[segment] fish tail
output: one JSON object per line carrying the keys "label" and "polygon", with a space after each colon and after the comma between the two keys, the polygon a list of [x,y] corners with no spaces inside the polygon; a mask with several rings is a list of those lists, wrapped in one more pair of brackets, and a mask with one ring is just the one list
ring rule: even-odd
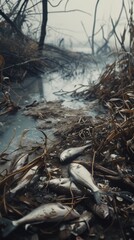
{"label": "fish tail", "polygon": [[0,221],[0,225],[2,225],[1,231],[0,229],[3,238],[7,237],[9,234],[15,230],[17,226],[13,225],[12,221],[8,219],[4,218],[1,218]]}
{"label": "fish tail", "polygon": [[95,191],[97,192],[94,192],[94,197],[96,201],[97,204],[100,204],[101,202],[101,193],[99,191]]}

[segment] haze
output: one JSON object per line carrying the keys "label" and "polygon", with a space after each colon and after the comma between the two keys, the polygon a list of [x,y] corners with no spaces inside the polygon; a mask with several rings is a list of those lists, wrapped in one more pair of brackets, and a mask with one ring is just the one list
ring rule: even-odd
{"label": "haze", "polygon": [[[51,42],[57,45],[63,37],[65,45],[82,46],[87,46],[88,42],[87,35],[90,36],[92,35],[92,28],[93,24],[94,14],[95,5],[97,1],[93,0],[69,0],[66,9],[67,13],[63,12],[61,13],[56,11],[65,11],[65,5],[67,1],[63,1],[58,7],[54,8],[49,5],[49,12],[48,21],[47,42]],[[100,0],[99,5],[98,3],[97,13],[96,32],[98,32],[103,25],[105,35],[106,39],[109,32],[112,27],[110,18],[112,18],[115,23],[120,13],[122,4],[122,0]],[[124,27],[127,27],[127,22],[124,10],[121,18],[120,23],[116,30],[119,35],[123,32]],[[128,13],[129,15],[129,8],[131,0],[124,0],[125,4]],[[102,31],[96,36],[97,41],[101,41],[102,37]],[[79,10],[87,12],[85,13],[78,11],[67,12],[71,10]],[[53,5],[59,2],[57,1],[52,1]]]}

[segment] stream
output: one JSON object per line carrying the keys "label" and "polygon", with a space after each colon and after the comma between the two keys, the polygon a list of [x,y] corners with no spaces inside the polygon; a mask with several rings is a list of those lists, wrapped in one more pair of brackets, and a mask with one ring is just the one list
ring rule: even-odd
{"label": "stream", "polygon": [[[103,61],[99,61],[97,64],[95,63],[88,64],[86,69],[83,74],[82,68],[77,68],[74,75],[69,78],[63,77],[60,72],[51,72],[47,74],[43,74],[39,77],[35,77],[27,78],[22,84],[16,83],[12,86],[11,91],[11,99],[15,102],[20,106],[20,110],[15,113],[1,116],[0,123],[0,153],[8,149],[9,153],[16,149],[21,137],[23,132],[27,129],[29,129],[27,136],[27,139],[34,142],[40,142],[42,137],[41,131],[38,131],[38,126],[39,122],[34,118],[30,116],[24,114],[24,110],[30,105],[34,102],[38,104],[43,102],[44,106],[50,106],[50,111],[52,110],[51,106],[53,105],[56,106],[54,110],[58,113],[59,120],[52,116],[47,117],[45,122],[46,126],[45,130],[43,129],[48,139],[55,140],[54,132],[55,130],[53,124],[58,120],[60,124],[61,117],[63,121],[63,119],[58,108],[60,105],[54,103],[60,102],[64,109],[61,113],[65,113],[64,122],[61,120],[61,124],[66,124],[66,110],[71,109],[72,110],[67,112],[71,116],[75,116],[74,110],[77,110],[77,113],[83,113],[87,116],[95,117],[105,113],[104,109],[98,104],[97,105],[97,100],[91,101],[85,101],[81,98],[74,98],[71,94],[75,90],[82,93],[83,90],[87,89],[91,86],[99,81],[99,78],[104,71],[106,64],[110,63],[114,59],[105,57]],[[120,233],[120,227],[118,231],[116,226],[109,232],[105,232],[107,240],[115,239],[119,239]],[[62,174],[66,176],[66,166],[61,166]],[[126,236],[129,232],[130,230],[128,227],[128,232],[126,227]],[[56,239],[52,237],[49,236],[48,239]],[[51,123],[49,128],[46,123]],[[99,240],[100,239],[105,239],[100,236]],[[38,121],[44,120],[43,118]],[[131,238],[125,239],[130,240]],[[51,104],[49,105],[49,101]],[[63,128],[64,131],[64,125]]]}
{"label": "stream", "polygon": [[[86,113],[94,117],[95,117],[97,113],[92,106],[94,104],[91,102],[85,102],[82,100],[77,98],[77,99],[73,98],[69,93],[74,90],[78,88],[78,91],[82,91],[98,81],[99,77],[106,65],[111,59],[106,57],[101,61],[97,63],[91,63],[89,69],[89,64],[86,70],[83,75],[82,69],[77,69],[73,77],[69,78],[63,78],[60,72],[54,72],[47,74],[43,74],[39,77],[34,77],[28,78],[21,84],[16,83],[12,86],[11,91],[11,96],[14,102],[21,106],[22,111],[26,105],[28,105],[35,101],[40,102],[44,102],[46,103],[50,101],[53,102],[57,101],[61,101],[63,106],[67,108],[76,109],[84,109],[88,108],[91,111]],[[33,118],[29,116],[25,116],[20,109],[17,113],[1,116],[0,125],[0,151],[3,151],[8,145],[11,141],[12,137],[14,139],[13,143],[17,142],[19,137],[24,130],[25,129],[30,129],[28,137],[32,139],[39,140],[41,135],[36,129],[36,122]],[[54,137],[52,133],[52,129],[47,129],[45,132],[50,139]],[[11,144],[11,148],[15,150],[15,144]]]}

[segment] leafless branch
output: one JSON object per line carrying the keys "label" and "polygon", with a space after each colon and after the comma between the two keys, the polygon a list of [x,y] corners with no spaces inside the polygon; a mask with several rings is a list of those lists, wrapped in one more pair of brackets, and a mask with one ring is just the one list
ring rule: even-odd
{"label": "leafless branch", "polygon": [[58,3],[55,5],[53,5],[49,0],[48,3],[53,7],[58,7],[63,0],[60,0],[59,3]]}
{"label": "leafless branch", "polygon": [[114,27],[109,33],[107,39],[106,39],[104,35],[104,30],[102,26],[101,30],[102,29],[103,40],[104,38],[105,42],[97,51],[97,54],[107,47],[108,44],[110,39],[113,35],[115,33],[115,29],[119,23],[123,10],[125,6],[124,4],[124,0],[122,0],[122,4],[120,12],[117,20],[115,24],[114,23]]}
{"label": "leafless branch", "polygon": [[7,23],[9,23],[12,28],[17,32],[19,36],[24,36],[22,33],[17,27],[14,23],[15,22],[11,21],[11,20],[0,8],[0,15],[5,19]]}
{"label": "leafless branch", "polygon": [[94,18],[93,24],[92,35],[91,43],[92,49],[92,53],[94,56],[94,39],[95,31],[96,21],[97,11],[98,5],[100,0],[97,0],[95,7]]}
{"label": "leafless branch", "polygon": [[90,39],[84,25],[82,21],[81,20],[81,24],[83,28],[88,41],[91,48],[91,44]]}
{"label": "leafless branch", "polygon": [[67,7],[67,6],[69,2],[69,0],[67,0],[65,6],[65,12]]}
{"label": "leafless branch", "polygon": [[56,13],[65,13],[76,12],[80,12],[88,15],[91,16],[91,14],[82,10],[78,9],[74,9],[74,10],[60,11],[54,11],[50,12],[52,11],[48,12],[49,14]]}
{"label": "leafless branch", "polygon": [[125,52],[127,52],[123,44],[119,38],[116,32],[114,23],[112,18],[111,17],[111,21],[114,33],[120,45]]}

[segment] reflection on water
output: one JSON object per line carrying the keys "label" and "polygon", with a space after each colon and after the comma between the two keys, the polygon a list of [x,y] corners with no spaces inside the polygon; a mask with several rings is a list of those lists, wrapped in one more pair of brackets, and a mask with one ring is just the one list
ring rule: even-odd
{"label": "reflection on water", "polygon": [[[88,69],[83,74],[77,69],[73,77],[67,78],[63,78],[59,72],[47,74],[49,75],[45,75],[40,78],[36,77],[35,79],[34,77],[27,79],[21,86],[15,85],[12,88],[12,97],[14,101],[21,105],[22,109],[27,105],[32,103],[34,101],[54,101],[58,100],[62,101],[62,105],[69,108],[76,109],[87,109],[87,103],[90,110],[90,115],[95,116],[96,110],[90,108],[90,102],[86,103],[79,99],[75,99],[71,96],[71,92],[77,89],[77,91],[81,91],[87,88],[92,84],[97,81],[100,75],[100,71],[101,71],[103,67],[102,63],[98,65],[92,63]],[[14,133],[15,128],[15,137],[20,136],[24,129],[35,129],[36,124],[32,117],[24,116],[21,110],[16,114],[12,115],[4,116],[0,119],[0,151],[4,149],[10,141]],[[31,131],[31,136],[29,133],[29,137],[36,140],[38,137],[38,131],[33,137],[33,133]],[[47,129],[47,134],[52,137],[50,129],[49,128],[49,132]]]}
{"label": "reflection on water", "polygon": [[[4,127],[3,132],[1,130],[0,139],[0,150],[5,149],[10,142],[12,138],[16,137],[14,136],[19,136],[21,135],[23,130],[26,129],[31,129],[31,127],[35,125],[35,123],[33,119],[29,117],[25,117],[24,115],[19,112],[14,115],[10,115],[8,116],[8,120],[4,118],[3,129]],[[12,145],[12,148],[16,147]]]}
{"label": "reflection on water", "polygon": [[102,68],[102,64],[100,64],[100,67],[95,64],[91,64],[90,69],[88,69],[82,74],[77,71],[75,75],[69,78],[65,78],[65,79],[62,78],[60,73],[52,73],[46,80],[46,77],[42,77],[43,94],[46,101],[50,101],[61,100],[63,101],[63,106],[69,107],[70,108],[74,108],[76,109],[80,107],[84,107],[85,103],[84,102],[77,99],[77,100],[71,97],[71,92],[72,94],[75,89],[78,92],[82,91],[81,92],[85,89],[89,88],[90,85],[98,81],[99,75],[100,77],[100,72]]}

